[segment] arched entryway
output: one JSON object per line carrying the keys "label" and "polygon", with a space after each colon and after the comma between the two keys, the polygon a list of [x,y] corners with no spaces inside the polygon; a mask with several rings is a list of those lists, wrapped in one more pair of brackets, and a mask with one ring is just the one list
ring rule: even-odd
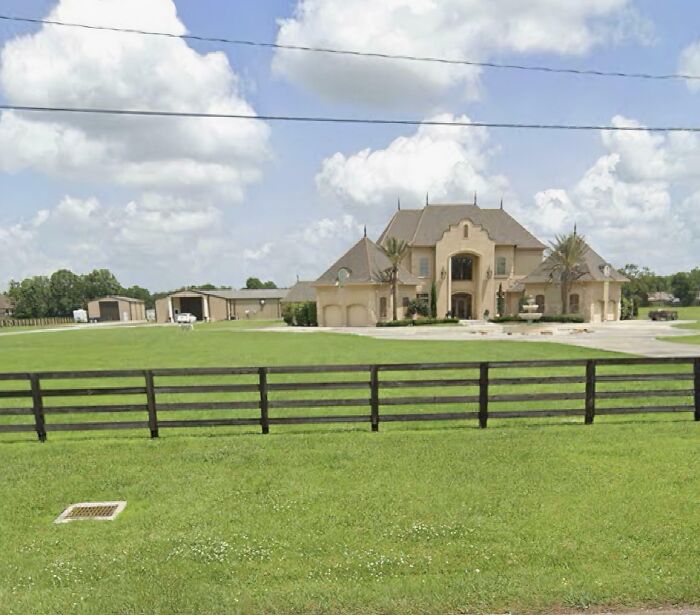
{"label": "arched entryway", "polygon": [[452,295],[452,310],[453,316],[462,320],[469,320],[473,319],[473,304],[472,295],[468,293],[456,293]]}

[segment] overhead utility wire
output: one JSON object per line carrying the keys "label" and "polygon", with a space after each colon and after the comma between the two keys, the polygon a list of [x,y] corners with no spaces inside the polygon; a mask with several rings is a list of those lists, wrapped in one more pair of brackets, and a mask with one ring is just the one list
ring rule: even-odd
{"label": "overhead utility wire", "polygon": [[27,106],[0,104],[0,110],[29,112],[87,114],[125,116],[219,119],[250,120],[284,122],[389,125],[435,126],[476,128],[555,130],[582,131],[645,132],[685,132],[696,133],[700,132],[700,126],[654,126],[650,127],[640,126],[590,125],[530,123],[496,122],[479,122],[397,119],[311,116],[265,115],[214,113],[96,108]]}
{"label": "overhead utility wire", "polygon": [[700,80],[700,75],[677,73],[661,74],[638,72],[606,71],[590,69],[563,68],[538,65],[527,65],[491,62],[481,62],[472,60],[374,52],[274,43],[242,39],[235,39],[185,34],[178,34],[127,28],[110,27],[7,15],[0,15],[1,20],[93,30],[135,34],[205,42],[211,42],[244,46],[352,56],[455,65],[471,66],[485,68],[504,69],[601,77],[611,77],[654,80]]}

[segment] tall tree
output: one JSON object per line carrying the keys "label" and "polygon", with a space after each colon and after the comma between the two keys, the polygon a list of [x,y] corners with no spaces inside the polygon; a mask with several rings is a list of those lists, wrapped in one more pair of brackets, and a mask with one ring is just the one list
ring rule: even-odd
{"label": "tall tree", "polygon": [[74,310],[84,307],[86,302],[85,293],[85,285],[82,278],[71,271],[66,269],[62,269],[53,273],[50,278],[50,290],[51,298],[48,312],[50,316],[70,316]]}
{"label": "tall tree", "polygon": [[277,285],[273,281],[269,281],[263,282],[259,278],[255,277],[249,277],[246,281],[245,289],[276,289]]}
{"label": "tall tree", "polygon": [[11,281],[8,294],[14,305],[14,313],[17,318],[38,318],[47,316],[49,312],[51,300],[51,290],[49,277],[43,276],[36,276],[34,277],[25,279],[20,282]]}
{"label": "tall tree", "polygon": [[584,258],[588,247],[583,237],[577,234],[575,229],[570,235],[557,235],[554,241],[550,243],[547,253],[546,266],[551,282],[560,285],[562,314],[567,314],[569,294],[572,284],[584,274],[583,267]]}
{"label": "tall tree", "polygon": [[393,321],[398,320],[398,288],[399,278],[398,274],[401,264],[408,252],[408,246],[407,242],[398,239],[394,237],[388,237],[382,247],[391,264],[390,268],[387,271],[392,292],[393,314]]}
{"label": "tall tree", "polygon": [[116,277],[108,269],[97,269],[83,276],[83,280],[85,285],[85,295],[87,300],[91,300],[109,295],[118,294],[123,290]]}

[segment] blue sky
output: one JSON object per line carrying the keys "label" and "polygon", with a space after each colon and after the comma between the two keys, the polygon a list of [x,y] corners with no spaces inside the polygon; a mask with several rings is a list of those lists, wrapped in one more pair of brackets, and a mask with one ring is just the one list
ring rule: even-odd
{"label": "blue sky", "polygon": [[[604,140],[600,134],[494,130],[465,136],[465,128],[418,138],[416,128],[336,125],[270,124],[267,133],[238,135],[232,127],[173,144],[177,151],[202,150],[188,165],[204,178],[199,186],[174,186],[166,177],[151,181],[150,170],[171,159],[171,152],[136,134],[115,144],[112,133],[94,124],[69,124],[95,144],[121,153],[97,165],[90,156],[66,165],[67,145],[53,146],[46,118],[31,116],[33,148],[23,142],[16,155],[17,134],[28,140],[27,132],[0,134],[0,242],[6,244],[0,264],[0,289],[12,278],[45,273],[64,266],[83,271],[97,266],[113,269],[125,284],[143,284],[155,290],[208,281],[239,286],[249,274],[289,285],[296,276],[315,278],[357,238],[363,224],[378,235],[401,194],[404,207],[419,206],[431,187],[437,202],[469,201],[479,185],[481,206],[495,208],[503,195],[507,209],[544,240],[578,222],[596,249],[615,263],[636,262],[665,272],[695,266],[698,257],[697,208],[700,198],[699,144],[645,136]],[[484,121],[606,124],[616,119],[650,125],[697,125],[698,95],[684,83],[584,77],[488,69],[478,76],[441,79],[440,75],[403,73],[396,63],[368,59],[360,68],[367,76],[384,63],[375,81],[353,83],[354,67],[340,64],[324,74],[323,57],[297,53],[291,63],[273,68],[273,51],[205,43],[189,44],[198,57],[180,74],[164,44],[138,59],[130,35],[80,33],[54,28],[47,46],[10,47],[24,34],[44,35],[39,27],[0,21],[0,46],[4,46],[0,99],[19,104],[39,98],[90,95],[97,79],[106,95],[121,82],[147,85],[155,52],[162,54],[152,68],[165,67],[168,81],[152,104],[167,104],[198,78],[216,91],[187,92],[186,108],[208,104],[217,95],[215,76],[200,58],[223,51],[238,82],[234,97],[261,114],[333,115],[425,118],[444,113]],[[206,35],[348,47],[347,36],[360,48],[384,50],[393,38],[412,40],[418,53],[432,53],[435,39],[448,38],[487,4],[512,12],[512,1],[460,3],[475,7],[460,23],[447,26],[436,16],[436,31],[417,29],[415,20],[377,13],[372,24],[362,24],[373,4],[368,0],[317,0],[318,15],[298,16],[295,32],[280,32],[279,19],[292,19],[302,0],[260,2],[176,1],[177,18],[165,19],[156,9],[148,22],[126,2],[98,0],[85,12],[90,0],[7,0],[2,13],[42,18],[58,7],[73,21],[110,24],[116,15],[137,28],[171,30],[179,20],[189,32]],[[601,12],[571,17],[562,1],[554,12],[545,5],[513,20],[533,19],[538,37],[523,39],[489,25],[482,39],[470,42],[460,55],[499,61],[569,67],[666,73],[678,70],[684,50],[697,41],[700,6],[680,1],[594,0]],[[61,37],[83,37],[93,59],[60,58]],[[56,61],[80,76],[74,83],[55,84],[52,71]],[[581,51],[568,47],[564,28],[584,37]],[[114,74],[96,68],[112,67],[114,54],[125,59]],[[221,153],[226,169],[203,167]],[[688,66],[700,74],[700,56],[689,55]],[[137,149],[139,168],[123,175]],[[187,155],[180,153],[172,167],[176,177],[183,174],[178,166]],[[29,76],[13,68],[19,59],[27,63]],[[389,16],[392,27],[384,32],[376,23]],[[153,0],[167,12],[172,0]],[[241,167],[255,179],[237,179]],[[362,40],[363,30],[372,30],[372,41]],[[132,106],[143,105],[137,91]],[[348,23],[347,5],[355,8]],[[401,136],[409,141],[391,146]]]}

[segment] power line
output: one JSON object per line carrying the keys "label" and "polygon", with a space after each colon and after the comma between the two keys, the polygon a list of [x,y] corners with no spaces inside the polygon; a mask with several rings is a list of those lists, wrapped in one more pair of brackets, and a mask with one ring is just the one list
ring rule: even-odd
{"label": "power line", "polygon": [[0,15],[0,20],[103,31],[162,37],[203,42],[208,42],[283,50],[320,53],[395,60],[468,66],[484,68],[580,75],[585,76],[625,78],[653,80],[700,80],[700,75],[677,73],[662,74],[639,72],[607,71],[587,69],[563,68],[539,65],[528,65],[492,62],[482,62],[464,59],[372,52],[311,46],[293,45],[241,39],[235,39],[187,34],[177,34],[129,28],[120,28],[6,15]]}
{"label": "power line", "polygon": [[311,116],[265,115],[146,110],[93,108],[27,106],[0,104],[0,110],[27,112],[84,114],[178,118],[224,119],[281,122],[386,125],[433,126],[475,128],[549,130],[576,131],[644,132],[681,132],[696,133],[700,132],[700,126],[646,126],[584,125],[504,122],[476,122],[429,120]]}

